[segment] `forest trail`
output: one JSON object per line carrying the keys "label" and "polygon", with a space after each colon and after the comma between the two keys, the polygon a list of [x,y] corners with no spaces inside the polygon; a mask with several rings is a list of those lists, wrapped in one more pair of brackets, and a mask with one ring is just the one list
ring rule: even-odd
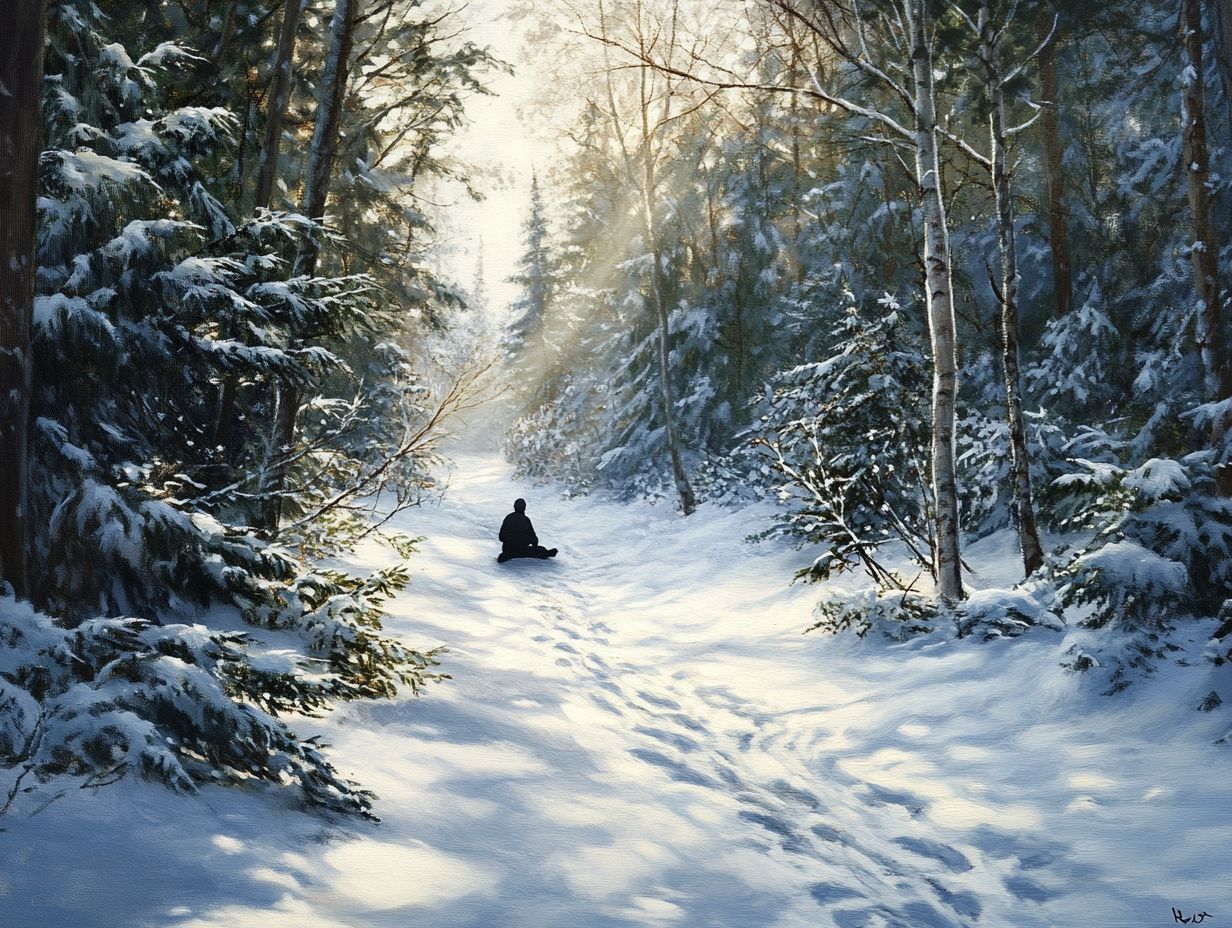
{"label": "forest trail", "polygon": [[[978,899],[949,878],[971,868],[961,852],[923,836],[912,820],[927,802],[907,791],[873,788],[831,766],[820,776],[803,761],[826,736],[824,709],[803,692],[786,697],[774,679],[798,672],[816,676],[810,643],[800,640],[815,594],[787,588],[780,552],[744,545],[747,514],[710,512],[703,533],[677,531],[679,519],[668,510],[553,497],[550,492],[511,484],[503,462],[466,460],[442,507],[407,520],[427,536],[405,618],[450,643],[455,682],[415,705],[371,707],[353,714],[363,733],[337,744],[343,757],[372,756],[380,766],[355,771],[383,795],[405,794],[404,809],[383,801],[387,883],[422,862],[440,898],[424,913],[415,879],[405,881],[406,899],[420,924],[517,926],[720,925],[816,925],[825,910],[840,924],[956,925],[981,911]],[[495,564],[494,532],[516,496],[526,496],[541,542],[561,548],[557,561]],[[825,684],[829,700],[848,701],[840,690]],[[439,813],[439,822],[424,821],[425,806]]]}
{"label": "forest trail", "polygon": [[[449,643],[444,669],[456,677],[415,698],[353,704],[323,718],[298,721],[301,735],[322,735],[343,771],[376,792],[381,825],[329,823],[289,810],[270,825],[268,799],[215,788],[194,799],[132,781],[48,808],[37,841],[16,827],[0,899],[5,925],[178,926],[182,928],[615,928],[619,926],[838,928],[1166,924],[1170,905],[1232,911],[1214,849],[1231,836],[1227,753],[1211,746],[1218,719],[1177,708],[1193,701],[1165,678],[1118,701],[1088,695],[1058,665],[1059,635],[988,644],[900,646],[801,635],[819,591],[786,584],[808,555],[780,544],[744,545],[764,511],[704,509],[684,523],[665,506],[559,499],[551,491],[515,484],[495,457],[461,457],[444,501],[404,513],[399,527],[424,538],[409,589],[392,604],[389,628],[414,644]],[[562,550],[556,561],[496,563],[495,531],[517,495],[524,495],[541,540]],[[357,553],[351,566],[371,567],[390,556],[374,545]],[[1007,560],[996,547],[976,552],[991,573]],[[71,838],[85,859],[66,861],[54,851]],[[63,891],[41,900],[33,895],[49,876]],[[111,854],[118,830],[128,854]]]}

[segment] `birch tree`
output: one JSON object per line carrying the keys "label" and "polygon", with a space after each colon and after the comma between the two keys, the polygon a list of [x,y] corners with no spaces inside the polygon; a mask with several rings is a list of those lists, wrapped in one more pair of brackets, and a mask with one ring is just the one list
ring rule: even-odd
{"label": "birch tree", "polygon": [[45,8],[43,0],[17,0],[6,9],[7,25],[0,33],[0,578],[8,582],[19,596],[26,594],[27,474],[28,430],[31,382],[31,330],[35,269],[35,230],[41,126],[40,104]]}

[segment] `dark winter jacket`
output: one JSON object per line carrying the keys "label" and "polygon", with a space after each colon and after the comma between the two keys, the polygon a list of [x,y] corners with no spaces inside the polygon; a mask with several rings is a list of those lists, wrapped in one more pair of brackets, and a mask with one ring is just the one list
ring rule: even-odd
{"label": "dark winter jacket", "polygon": [[512,512],[505,517],[499,533],[499,539],[503,544],[505,551],[518,549],[539,544],[530,519],[522,512]]}

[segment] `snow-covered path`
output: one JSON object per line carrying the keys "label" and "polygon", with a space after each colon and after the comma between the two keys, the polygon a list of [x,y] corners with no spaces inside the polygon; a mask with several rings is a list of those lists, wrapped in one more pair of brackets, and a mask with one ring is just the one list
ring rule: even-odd
{"label": "snow-covered path", "polygon": [[[402,528],[425,538],[410,589],[393,604],[390,627],[416,645],[448,643],[445,669],[456,677],[415,699],[356,704],[297,728],[333,743],[340,768],[378,793],[381,824],[337,827],[291,809],[272,817],[268,799],[215,788],[194,799],[135,782],[53,804],[35,820],[9,822],[0,876],[0,925],[346,928],[605,928],[609,926],[1002,926],[1171,924],[1171,906],[1232,916],[1223,852],[1232,836],[1232,766],[1227,748],[1212,745],[1228,722],[1191,709],[1213,685],[1208,673],[1162,671],[1153,681],[1112,699],[1058,667],[1062,637],[1044,633],[1014,642],[903,647],[802,635],[818,591],[785,584],[807,556],[781,545],[743,546],[756,514],[705,509],[684,524],[665,508],[563,499],[510,481],[496,458],[462,458],[445,502],[406,514]],[[492,534],[516,495],[525,495],[542,541],[562,548],[557,561],[496,564]],[[1013,557],[995,547],[973,553],[988,575],[1012,569]],[[356,555],[361,567],[388,556],[374,547]]]}

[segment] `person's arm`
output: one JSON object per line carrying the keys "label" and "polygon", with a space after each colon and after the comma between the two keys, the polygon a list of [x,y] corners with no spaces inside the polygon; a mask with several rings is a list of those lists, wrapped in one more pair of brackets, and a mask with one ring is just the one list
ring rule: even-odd
{"label": "person's arm", "polygon": [[526,526],[530,538],[529,544],[533,546],[538,544],[537,534],[534,531],[533,526],[528,517],[527,519]]}
{"label": "person's arm", "polygon": [[507,539],[509,524],[509,518],[507,515],[502,523],[498,536],[498,540],[504,543],[509,539]]}

